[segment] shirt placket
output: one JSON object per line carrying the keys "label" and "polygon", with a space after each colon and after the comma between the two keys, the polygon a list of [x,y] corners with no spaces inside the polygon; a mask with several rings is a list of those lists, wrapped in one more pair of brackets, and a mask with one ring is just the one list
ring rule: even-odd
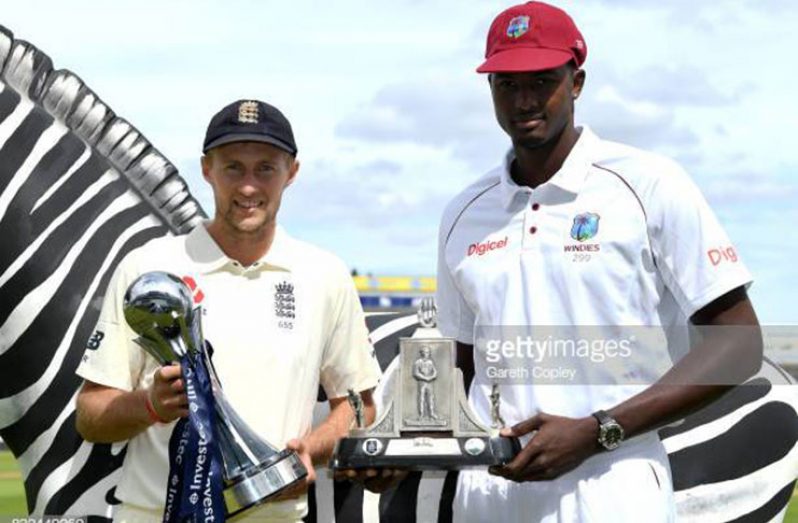
{"label": "shirt placket", "polygon": [[532,250],[539,251],[541,247],[541,240],[545,217],[545,213],[541,201],[543,197],[543,193],[542,189],[529,189],[523,193],[521,200],[523,201],[522,240],[523,251],[527,251]]}

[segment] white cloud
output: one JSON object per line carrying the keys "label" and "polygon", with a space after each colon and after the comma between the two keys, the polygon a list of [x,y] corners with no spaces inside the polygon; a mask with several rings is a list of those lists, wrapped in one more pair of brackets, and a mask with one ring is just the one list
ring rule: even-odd
{"label": "white cloud", "polygon": [[419,78],[414,81],[389,85],[380,90],[371,101],[344,119],[336,128],[338,137],[366,142],[391,143],[400,142],[451,151],[452,157],[466,161],[477,173],[496,163],[509,142],[497,125],[493,113],[488,88],[483,79],[462,85],[445,79],[431,79]]}
{"label": "white cloud", "polygon": [[[511,3],[494,0],[404,0],[369,3],[347,0],[329,4],[299,0],[285,4],[250,0],[113,3],[11,2],[4,6],[2,23],[49,54],[57,67],[70,68],[180,168],[198,199],[212,212],[210,194],[199,173],[198,158],[207,119],[223,104],[241,97],[262,97],[281,107],[294,124],[303,164],[299,179],[286,195],[283,218],[298,235],[330,247],[364,271],[433,272],[435,227],[444,201],[500,160],[508,141],[495,122],[486,81],[473,72],[484,52],[485,33],[494,15]],[[792,92],[798,73],[787,61],[798,17],[794,0],[651,1],[647,0],[564,0],[555,2],[570,12],[582,29],[589,47],[587,88],[577,107],[577,119],[591,125],[600,135],[669,154],[685,164],[739,238],[740,247],[766,251],[768,245],[784,248],[783,229],[767,227],[766,218],[752,215],[750,197],[762,208],[794,198],[796,185],[788,175],[795,171],[793,122],[798,121],[798,108]],[[761,294],[778,304],[786,286],[769,283]],[[756,270],[767,270],[767,263],[757,261]]]}

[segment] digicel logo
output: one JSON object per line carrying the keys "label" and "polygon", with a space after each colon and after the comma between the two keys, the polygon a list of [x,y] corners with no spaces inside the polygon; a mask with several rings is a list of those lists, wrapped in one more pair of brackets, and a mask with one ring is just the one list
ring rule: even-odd
{"label": "digicel logo", "polygon": [[730,246],[727,247],[715,248],[706,251],[713,266],[716,266],[724,261],[735,263],[738,261],[738,257],[734,248]]}
{"label": "digicel logo", "polygon": [[489,241],[482,243],[477,243],[469,245],[467,253],[467,256],[471,256],[475,254],[479,256],[483,255],[488,252],[494,250],[503,248],[507,246],[508,238],[505,236],[503,239],[495,241]]}

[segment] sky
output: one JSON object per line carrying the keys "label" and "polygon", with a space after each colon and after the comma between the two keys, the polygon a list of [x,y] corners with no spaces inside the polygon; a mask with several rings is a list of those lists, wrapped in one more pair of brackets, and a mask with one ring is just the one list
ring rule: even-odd
{"label": "sky", "polygon": [[[444,206],[461,189],[499,163],[510,143],[495,122],[486,79],[474,71],[483,58],[486,32],[494,16],[513,3],[488,0],[295,1],[43,1],[0,1],[0,23],[51,56],[56,68],[71,69],[117,113],[133,124],[176,166],[207,213],[213,214],[213,198],[198,169],[201,145],[208,119],[223,105],[241,98],[258,98],[277,105],[291,120],[298,144],[301,167],[297,181],[285,193],[279,220],[293,235],[332,250],[360,272],[381,275],[435,275],[437,225]],[[599,136],[672,156],[687,169],[715,210],[756,281],[749,291],[763,324],[798,324],[798,307],[794,306],[798,183],[798,105],[792,92],[798,78],[792,53],[794,28],[798,26],[798,4],[793,0],[667,0],[583,0],[553,2],[571,14],[588,43],[587,84],[575,108],[577,122],[589,125]]]}

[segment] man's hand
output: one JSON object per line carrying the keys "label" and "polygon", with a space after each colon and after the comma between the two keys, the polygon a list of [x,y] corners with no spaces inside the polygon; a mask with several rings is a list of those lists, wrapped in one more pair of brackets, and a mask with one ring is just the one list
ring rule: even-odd
{"label": "man's hand", "polygon": [[302,439],[292,439],[286,443],[286,449],[295,451],[307,470],[308,474],[303,480],[286,489],[269,501],[282,501],[297,498],[307,492],[311,484],[315,482],[316,478],[316,473],[312,461],[308,446]]}
{"label": "man's hand", "polygon": [[170,422],[182,417],[187,417],[189,413],[188,408],[188,401],[181,372],[181,366],[174,362],[172,365],[160,367],[153,375],[153,383],[147,393],[152,408],[162,422]]}
{"label": "man's hand", "polygon": [[342,469],[335,472],[334,477],[335,481],[349,480],[354,481],[363,485],[368,490],[375,493],[380,493],[396,486],[410,473],[406,470],[392,469],[384,468],[386,469],[363,469],[359,470],[349,469]]}
{"label": "man's hand", "polygon": [[591,416],[584,418],[570,418],[540,413],[509,428],[502,429],[501,436],[517,437],[532,433],[531,439],[511,463],[503,466],[491,467],[489,473],[518,482],[548,480],[554,479],[574,468],[600,449],[597,442],[598,434],[598,421]]}

